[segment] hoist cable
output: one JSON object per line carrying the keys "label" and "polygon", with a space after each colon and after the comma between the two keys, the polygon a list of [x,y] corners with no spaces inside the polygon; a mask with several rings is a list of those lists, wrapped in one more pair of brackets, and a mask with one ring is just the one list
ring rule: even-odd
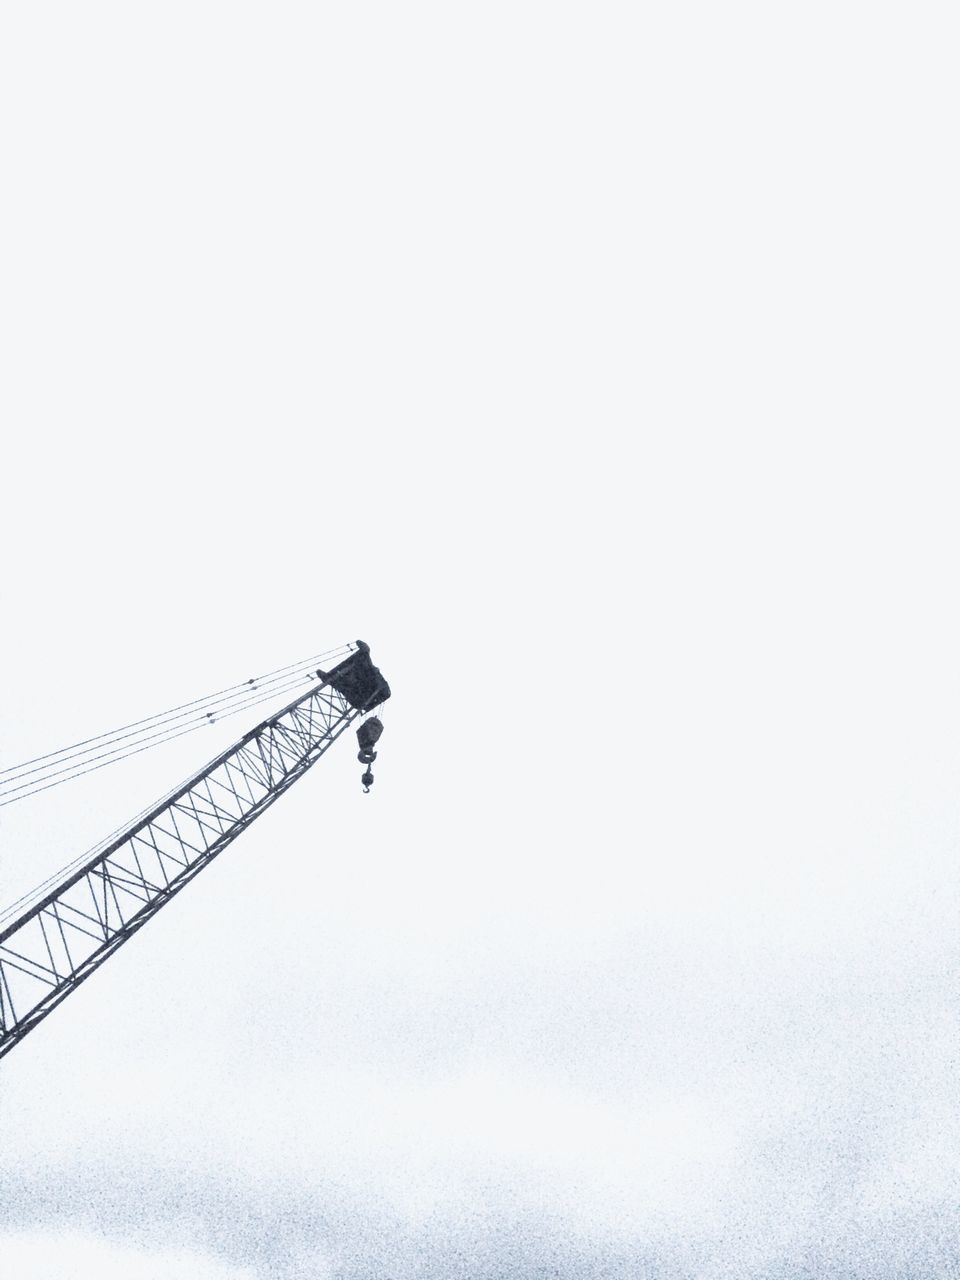
{"label": "hoist cable", "polygon": [[[170,726],[159,733],[141,737],[119,749],[112,747],[108,751],[81,759],[62,769],[48,771],[41,776],[0,790],[0,806],[66,781],[119,761],[197,730],[211,723],[206,717],[201,717],[186,725]],[[222,712],[220,718],[224,719],[301,686],[303,681],[299,679],[291,683],[281,685],[260,695],[247,700]]]}
{"label": "hoist cable", "polygon": [[[133,742],[119,748],[115,744],[102,753],[78,760],[62,769],[49,770],[40,777],[24,782],[12,780],[16,784],[0,791],[0,807],[94,771],[193,732],[210,723],[205,714],[196,714],[195,721],[186,725],[170,725],[159,733],[139,737]],[[218,719],[224,719],[299,687],[306,681],[316,679],[315,675],[300,675],[295,678],[265,691],[261,691],[221,711]]]}
{"label": "hoist cable", "polygon": [[[70,758],[72,754],[86,754],[109,741],[131,736],[127,731],[133,731],[142,726],[145,733],[147,727],[154,728],[168,719],[182,718],[192,707],[213,707],[215,703],[236,698],[256,687],[279,680],[287,673],[303,668],[351,649],[353,645],[342,645],[332,650],[312,656],[219,691],[93,737],[52,752],[0,769],[0,787],[13,780],[9,775],[23,776],[27,771],[27,766],[40,764],[45,761],[60,763],[63,758]],[[79,748],[87,748],[88,752],[81,752]]]}
{"label": "hoist cable", "polygon": [[[248,705],[248,699],[255,694],[263,693],[264,699],[293,686],[301,679],[315,679],[314,671],[295,676],[290,675],[261,678],[258,683],[247,682],[242,691],[201,704],[202,708],[165,714],[151,723],[140,729],[133,729],[125,733],[116,731],[112,734],[89,740],[90,744],[77,750],[64,749],[64,753],[51,753],[44,763],[0,778],[0,796],[13,785],[38,773],[41,777],[31,779],[36,783],[67,770],[54,768],[72,760],[76,761],[78,766],[103,757],[95,754],[101,746],[112,752],[123,740],[134,739],[128,745],[132,746],[183,726],[184,721],[195,720],[199,723],[212,723],[233,713],[234,709]],[[150,734],[147,729],[160,731]]]}
{"label": "hoist cable", "polygon": [[[59,882],[108,847],[120,834],[133,828],[150,814],[168,803],[184,786],[189,779],[176,784],[160,799],[153,802],[111,833],[27,892],[0,912],[0,926],[5,925],[12,918],[28,909],[32,903],[40,900],[51,886]],[[90,772],[106,766],[97,764]],[[37,790],[46,790],[48,787],[38,787]],[[49,786],[59,785],[50,782]],[[319,657],[330,656],[326,654]]]}
{"label": "hoist cable", "polygon": [[84,754],[77,749],[86,747],[90,751],[112,739],[130,736],[126,731],[142,726],[153,728],[168,719],[182,718],[192,708],[199,706],[212,707],[216,704],[252,691],[251,686],[256,688],[283,678],[285,673],[311,665],[325,658],[335,656],[353,646],[341,646],[336,649],[313,656],[217,692],[145,718],[55,751],[0,770],[0,787],[10,780],[3,775],[26,773],[26,766],[45,761],[59,761],[73,753]]}
{"label": "hoist cable", "polygon": [[1,926],[27,904],[40,898],[50,886],[64,878],[107,847],[116,837],[126,830],[131,829],[151,812],[164,805],[184,786],[182,781],[172,788],[159,800],[153,802],[132,818],[60,869],[23,895],[0,913]]}
{"label": "hoist cable", "polygon": [[180,791],[188,779],[178,783],[159,799],[154,801],[144,809],[57,871],[53,873],[38,885],[24,894],[0,913],[0,925],[4,924],[12,917],[25,908],[25,904],[40,899],[51,885],[55,884],[94,857],[109,845],[116,837],[140,823],[148,814],[165,805]]}

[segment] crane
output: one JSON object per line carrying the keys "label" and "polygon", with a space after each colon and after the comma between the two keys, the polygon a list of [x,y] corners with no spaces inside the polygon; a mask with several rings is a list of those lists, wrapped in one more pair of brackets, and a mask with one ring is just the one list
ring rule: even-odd
{"label": "crane", "polygon": [[[317,684],[254,728],[70,872],[0,932],[0,1058],[5,1055],[316,763],[352,722],[390,698],[390,687],[371,660],[369,646],[358,640],[355,651],[328,672],[316,671]],[[357,730],[365,791],[373,782],[370,766],[382,727],[377,717],[369,717]]]}

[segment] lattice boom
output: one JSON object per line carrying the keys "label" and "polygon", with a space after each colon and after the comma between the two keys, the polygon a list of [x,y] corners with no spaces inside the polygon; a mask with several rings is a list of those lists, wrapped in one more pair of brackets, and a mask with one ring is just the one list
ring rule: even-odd
{"label": "lattice boom", "polygon": [[324,682],[257,727],[15,921],[0,933],[0,1053],[2,1057],[315,763],[360,712],[339,690]]}

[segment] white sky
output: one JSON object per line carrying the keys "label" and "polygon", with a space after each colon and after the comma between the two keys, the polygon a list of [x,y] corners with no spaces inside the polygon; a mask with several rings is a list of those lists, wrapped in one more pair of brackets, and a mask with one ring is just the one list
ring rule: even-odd
{"label": "white sky", "polygon": [[[956,19],[947,5],[502,5],[101,4],[0,8],[0,522],[3,603],[0,766],[53,748],[360,636],[394,687],[371,796],[345,742],[0,1065],[0,1270],[22,1280],[328,1280],[526,1277],[866,1277],[954,1275],[958,1260],[957,947],[960,732],[957,458]],[[215,742],[189,739],[0,812],[0,902],[7,903],[169,788],[244,727],[234,721]]]}

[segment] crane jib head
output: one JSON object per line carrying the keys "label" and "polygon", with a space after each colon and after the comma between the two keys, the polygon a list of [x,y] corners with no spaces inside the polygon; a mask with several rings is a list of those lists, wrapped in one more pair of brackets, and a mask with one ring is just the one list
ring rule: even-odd
{"label": "crane jib head", "polygon": [[[390,698],[390,688],[380,671],[371,663],[369,646],[358,639],[356,651],[328,673],[318,670],[317,675],[336,690],[359,712],[369,712]],[[361,779],[366,794],[374,782],[371,766],[378,756],[374,748],[382,733],[384,727],[378,717],[372,715],[356,729],[359,748],[358,760],[367,767]]]}
{"label": "crane jib head", "polygon": [[356,650],[329,672],[318,671],[317,676],[340,692],[353,707],[363,712],[369,711],[387,700],[391,692],[389,686],[379,670],[371,663],[369,646],[365,642],[358,640]]}

